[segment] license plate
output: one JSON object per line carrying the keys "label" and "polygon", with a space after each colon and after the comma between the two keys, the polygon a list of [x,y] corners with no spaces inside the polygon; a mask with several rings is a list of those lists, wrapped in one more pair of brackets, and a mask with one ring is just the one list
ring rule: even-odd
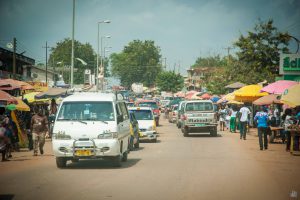
{"label": "license plate", "polygon": [[92,155],[91,150],[76,150],[75,153],[76,156],[91,156]]}
{"label": "license plate", "polygon": [[195,124],[196,127],[200,127],[205,126],[205,124]]}

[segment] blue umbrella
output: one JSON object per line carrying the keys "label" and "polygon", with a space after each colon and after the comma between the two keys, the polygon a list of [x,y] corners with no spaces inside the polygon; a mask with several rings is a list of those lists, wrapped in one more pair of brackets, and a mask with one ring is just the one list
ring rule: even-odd
{"label": "blue umbrella", "polygon": [[216,102],[221,98],[217,96],[213,96],[211,99],[212,102],[216,103]]}

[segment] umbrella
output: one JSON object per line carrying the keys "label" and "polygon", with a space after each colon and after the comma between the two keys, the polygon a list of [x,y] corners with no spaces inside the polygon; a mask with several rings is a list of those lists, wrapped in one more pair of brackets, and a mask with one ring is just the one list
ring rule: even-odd
{"label": "umbrella", "polygon": [[220,99],[217,101],[217,104],[223,103],[227,102],[231,100],[234,100],[235,96],[234,93],[228,93],[228,94],[224,96]]}
{"label": "umbrella", "polygon": [[35,95],[42,93],[40,92],[32,92],[30,93],[24,94],[23,99],[28,99],[26,100],[30,103],[39,102],[49,102],[49,99],[35,99]]}
{"label": "umbrella", "polygon": [[281,102],[291,107],[295,107],[300,105],[300,85],[299,83],[297,84],[292,86],[285,90],[281,97]]}
{"label": "umbrella", "polygon": [[17,104],[17,102],[16,98],[5,92],[1,90],[0,91],[0,101],[5,103],[6,104],[10,104],[12,103]]}
{"label": "umbrella", "polygon": [[247,102],[252,102],[257,99],[263,96],[265,96],[269,94],[265,92],[262,92],[261,94],[260,90],[262,89],[262,86],[255,84],[257,85],[248,85],[243,87],[239,89],[234,92],[233,92],[235,96],[234,100],[238,101]]}
{"label": "umbrella", "polygon": [[[190,91],[190,92],[186,94],[185,98],[188,99],[192,99],[192,98],[195,94],[197,97],[198,94],[202,94],[201,93],[194,91]],[[196,98],[195,96],[194,98]]]}
{"label": "umbrella", "polygon": [[288,88],[292,86],[297,84],[297,82],[293,81],[283,80],[279,80],[264,87],[259,91],[263,92],[267,92],[271,94],[281,94]]}
{"label": "umbrella", "polygon": [[6,109],[11,111],[16,110],[16,105],[14,104],[10,104],[5,107]]}
{"label": "umbrella", "polygon": [[278,101],[277,97],[280,95],[273,94],[269,94],[271,95],[267,95],[260,98],[254,101],[253,104],[258,105],[269,105],[275,103],[275,104],[279,104],[281,103],[279,99]]}
{"label": "umbrella", "polygon": [[0,82],[0,84],[9,84],[9,85],[21,88],[21,90],[33,90],[34,88],[33,86],[28,83],[22,81],[11,79],[1,79]]}
{"label": "umbrella", "polygon": [[226,103],[229,104],[233,104],[240,105],[244,103],[242,102],[241,102],[233,100],[230,100]]}
{"label": "umbrella", "polygon": [[49,88],[49,90],[35,95],[35,98],[38,99],[53,98],[61,97],[62,96],[66,96],[67,94],[67,89],[63,88]]}
{"label": "umbrella", "polygon": [[190,99],[204,99],[198,95],[202,93],[194,93],[191,97]]}
{"label": "umbrella", "polygon": [[20,99],[17,99],[18,103],[16,106],[16,109],[20,111],[30,111],[30,107]]}
{"label": "umbrella", "polygon": [[236,82],[231,84],[230,84],[226,86],[225,87],[225,88],[234,89],[238,89],[243,87],[246,86],[244,83]]}
{"label": "umbrella", "polygon": [[221,98],[215,95],[214,94],[211,98],[211,101],[215,103]]}
{"label": "umbrella", "polygon": [[181,97],[185,97],[185,93],[181,91],[180,91],[176,93],[175,92],[174,96]]}
{"label": "umbrella", "polygon": [[206,94],[201,95],[201,98],[204,99],[210,99],[211,97],[208,93],[204,93]]}

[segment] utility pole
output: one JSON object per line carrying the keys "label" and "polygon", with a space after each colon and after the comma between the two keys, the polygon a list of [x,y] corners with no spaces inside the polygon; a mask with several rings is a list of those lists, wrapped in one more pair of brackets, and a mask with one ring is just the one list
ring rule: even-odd
{"label": "utility pole", "polygon": [[226,47],[228,48],[222,48],[226,50],[227,50],[228,62],[229,60],[230,56],[229,58],[230,52],[230,50],[234,48],[230,47]]}
{"label": "utility pole", "polygon": [[46,78],[46,85],[48,82],[47,77],[48,73],[47,75],[48,68],[47,64],[48,66],[48,58],[47,51],[48,53],[48,48],[52,48],[47,45],[47,40],[46,42],[46,46],[42,48],[45,48],[46,50],[46,74],[45,72]]}
{"label": "utility pole", "polygon": [[178,62],[178,74],[180,74],[180,66],[181,68],[180,63],[180,59]]}
{"label": "utility pole", "polygon": [[13,39],[13,77],[17,76],[16,75],[16,41],[17,41],[15,37]]}

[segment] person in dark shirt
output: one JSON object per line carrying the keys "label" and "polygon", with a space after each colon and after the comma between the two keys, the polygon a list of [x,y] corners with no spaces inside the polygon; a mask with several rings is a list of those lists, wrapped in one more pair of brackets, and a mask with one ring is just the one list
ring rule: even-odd
{"label": "person in dark shirt", "polygon": [[47,118],[43,113],[42,109],[37,109],[31,120],[31,131],[33,139],[33,144],[34,156],[37,156],[38,152],[38,148],[39,148],[41,156],[44,153],[43,148],[43,147],[45,143],[45,135],[48,130],[48,122]]}

